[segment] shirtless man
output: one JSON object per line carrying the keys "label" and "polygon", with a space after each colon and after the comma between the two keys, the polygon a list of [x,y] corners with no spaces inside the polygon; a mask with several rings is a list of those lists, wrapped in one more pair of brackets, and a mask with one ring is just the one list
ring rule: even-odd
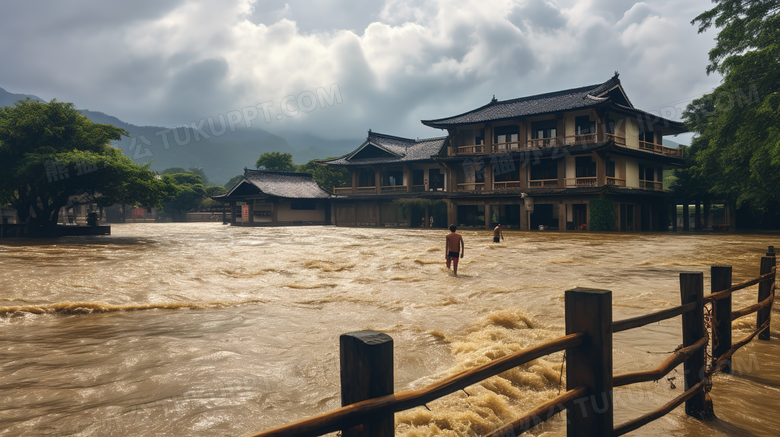
{"label": "shirtless man", "polygon": [[497,224],[497,226],[493,229],[494,235],[493,242],[496,243],[500,243],[500,241],[505,238],[504,237],[502,232],[502,228],[501,224]]}
{"label": "shirtless man", "polygon": [[464,256],[465,245],[460,234],[456,233],[456,227],[453,223],[448,229],[452,232],[446,236],[445,253],[445,257],[448,270],[452,262],[454,269],[454,275],[457,276],[457,272],[459,259]]}

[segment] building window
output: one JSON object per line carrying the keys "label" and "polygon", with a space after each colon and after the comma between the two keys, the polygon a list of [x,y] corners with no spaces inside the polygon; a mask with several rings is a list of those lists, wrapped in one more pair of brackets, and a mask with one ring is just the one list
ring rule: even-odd
{"label": "building window", "polygon": [[579,178],[588,177],[596,177],[596,164],[591,157],[577,157],[575,163],[576,168],[575,177]]}
{"label": "building window", "polygon": [[575,119],[575,129],[576,135],[596,134],[595,122],[590,120],[590,116],[584,115],[586,116],[577,116]]}
{"label": "building window", "polygon": [[413,170],[412,174],[413,178],[413,185],[418,185],[416,186],[424,185],[425,183],[424,178],[425,180],[425,170],[420,169],[418,170]]}
{"label": "building window", "polygon": [[479,131],[479,135],[475,136],[475,145],[484,145],[485,135],[484,129],[480,129]]}
{"label": "building window", "polygon": [[375,186],[375,174],[373,170],[369,169],[360,169],[358,176],[358,187],[370,187]]}
{"label": "building window", "polygon": [[519,142],[519,126],[502,126],[494,128],[494,143]]}
{"label": "building window", "polygon": [[385,177],[383,183],[384,186],[403,186],[403,171],[385,171]]}
{"label": "building window", "polygon": [[616,177],[616,166],[614,161],[610,160],[607,162],[606,175],[608,177]]}
{"label": "building window", "polygon": [[607,122],[607,133],[610,134],[614,135],[615,133],[615,122],[613,119],[609,119]]}
{"label": "building window", "polygon": [[532,139],[553,138],[557,136],[557,120],[546,120],[532,123]]}
{"label": "building window", "polygon": [[530,165],[530,179],[533,180],[558,179],[558,162],[550,159],[543,159],[539,161],[539,163],[534,165]]}
{"label": "building window", "polygon": [[[429,169],[429,188],[435,191],[442,190],[444,189],[444,179],[441,173],[440,169]],[[482,174],[484,178],[484,173],[482,173]]]}
{"label": "building window", "polygon": [[640,141],[644,141],[650,143],[654,143],[654,133],[651,131],[643,131],[639,133],[639,139]]}
{"label": "building window", "polygon": [[298,201],[296,202],[291,202],[291,209],[294,210],[316,210],[316,203],[312,201]]}

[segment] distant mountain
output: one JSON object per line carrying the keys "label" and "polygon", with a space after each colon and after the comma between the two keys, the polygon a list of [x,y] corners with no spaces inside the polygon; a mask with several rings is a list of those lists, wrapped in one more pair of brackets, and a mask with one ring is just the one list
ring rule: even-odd
{"label": "distant mountain", "polygon": [[663,139],[663,144],[665,147],[678,148],[682,145],[681,144],[667,139]]}
{"label": "distant mountain", "polygon": [[0,107],[9,106],[13,106],[14,102],[18,100],[23,100],[29,97],[29,98],[33,100],[37,100],[43,102],[47,102],[46,100],[36,96],[32,95],[21,94],[17,94],[11,93],[0,87]]}

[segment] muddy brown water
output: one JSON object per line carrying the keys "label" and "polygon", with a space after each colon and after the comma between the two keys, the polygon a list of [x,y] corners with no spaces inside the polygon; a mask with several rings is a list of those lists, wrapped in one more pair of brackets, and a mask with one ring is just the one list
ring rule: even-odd
{"label": "muddy brown water", "polygon": [[[114,224],[111,236],[40,241],[0,240],[0,436],[76,435],[203,436],[243,435],[339,408],[338,336],[343,333],[366,329],[384,331],[395,339],[395,391],[419,388],[462,370],[564,335],[563,291],[578,286],[612,290],[614,319],[636,316],[679,304],[678,273],[685,271],[705,271],[705,289],[709,291],[709,265],[733,265],[735,282],[758,275],[759,260],[768,245],[780,246],[780,234],[615,234],[506,232],[506,242],[492,245],[490,232],[463,231],[466,247],[457,278],[444,268],[444,230],[334,228],[330,227],[242,228],[208,224]],[[559,394],[562,354],[558,353],[505,373],[454,395],[396,415],[398,436],[473,436],[491,429]],[[716,376],[712,395],[718,420],[703,423],[685,416],[683,407],[632,434],[645,436],[780,435],[780,338],[767,342],[754,341],[735,355],[736,374]],[[655,368],[681,343],[680,317],[614,336],[615,374]],[[682,392],[681,366],[670,381],[640,384],[616,391],[615,424],[655,409]],[[536,427],[529,435],[565,435],[564,418]],[[756,287],[735,296],[735,309],[756,302]],[[734,339],[748,334],[755,317],[735,322]]]}

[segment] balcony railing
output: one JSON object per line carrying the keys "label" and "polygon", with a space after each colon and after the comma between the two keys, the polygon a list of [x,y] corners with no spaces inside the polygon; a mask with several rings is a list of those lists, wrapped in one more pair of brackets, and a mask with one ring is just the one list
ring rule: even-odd
{"label": "balcony railing", "polygon": [[625,187],[626,185],[626,179],[624,178],[608,177],[606,179],[607,185],[617,186],[621,187]]}
{"label": "balcony railing", "polygon": [[678,157],[682,157],[682,149],[676,148],[672,148],[666,147],[662,145],[644,141],[639,141],[639,148],[642,150],[650,151],[655,153],[662,154],[669,156]]}
{"label": "balcony railing", "polygon": [[640,180],[639,182],[640,188],[648,190],[653,190],[662,191],[663,189],[663,182],[652,181]]}
{"label": "balcony railing", "polygon": [[515,142],[511,142],[497,143],[493,144],[493,153],[504,153],[518,151],[522,151],[526,150],[526,146],[523,142],[517,141]]}
{"label": "balcony railing", "polygon": [[411,191],[414,192],[424,192],[425,190],[425,185],[413,185]]}
{"label": "balcony railing", "polygon": [[407,192],[407,186],[403,185],[396,185],[392,186],[382,186],[380,187],[381,193],[403,193]]}
{"label": "balcony railing", "polygon": [[350,187],[334,187],[333,192],[335,194],[352,194],[354,188]]}
{"label": "balcony railing", "polygon": [[363,195],[372,194],[376,194],[376,189],[375,185],[370,187],[357,187],[356,189],[356,193],[354,194]]}
{"label": "balcony railing", "polygon": [[625,146],[626,144],[626,138],[618,135],[612,134],[607,133],[606,136],[607,140],[612,140],[616,144]]}
{"label": "balcony railing", "polygon": [[485,183],[458,183],[457,186],[458,191],[482,191],[484,188]]}
{"label": "balcony railing", "polygon": [[479,144],[481,145],[477,145],[461,146],[457,147],[457,155],[471,155],[484,154],[486,153],[486,149],[484,144]]}
{"label": "balcony railing", "polygon": [[546,138],[532,139],[527,142],[527,148],[532,149],[536,149],[553,148],[559,145],[558,138],[552,137],[554,138]]}
{"label": "balcony railing", "polygon": [[581,177],[577,178],[566,178],[565,183],[567,188],[578,187],[593,187],[597,186],[597,177]]}
{"label": "balcony railing", "polygon": [[529,180],[529,188],[551,188],[558,187],[558,179],[543,179],[541,180]]}
{"label": "balcony railing", "polygon": [[521,188],[521,181],[500,181],[493,183],[493,190],[512,190]]}
{"label": "balcony railing", "polygon": [[597,142],[597,136],[594,132],[593,134],[585,134],[569,136],[565,136],[565,145],[576,145],[593,144]]}

